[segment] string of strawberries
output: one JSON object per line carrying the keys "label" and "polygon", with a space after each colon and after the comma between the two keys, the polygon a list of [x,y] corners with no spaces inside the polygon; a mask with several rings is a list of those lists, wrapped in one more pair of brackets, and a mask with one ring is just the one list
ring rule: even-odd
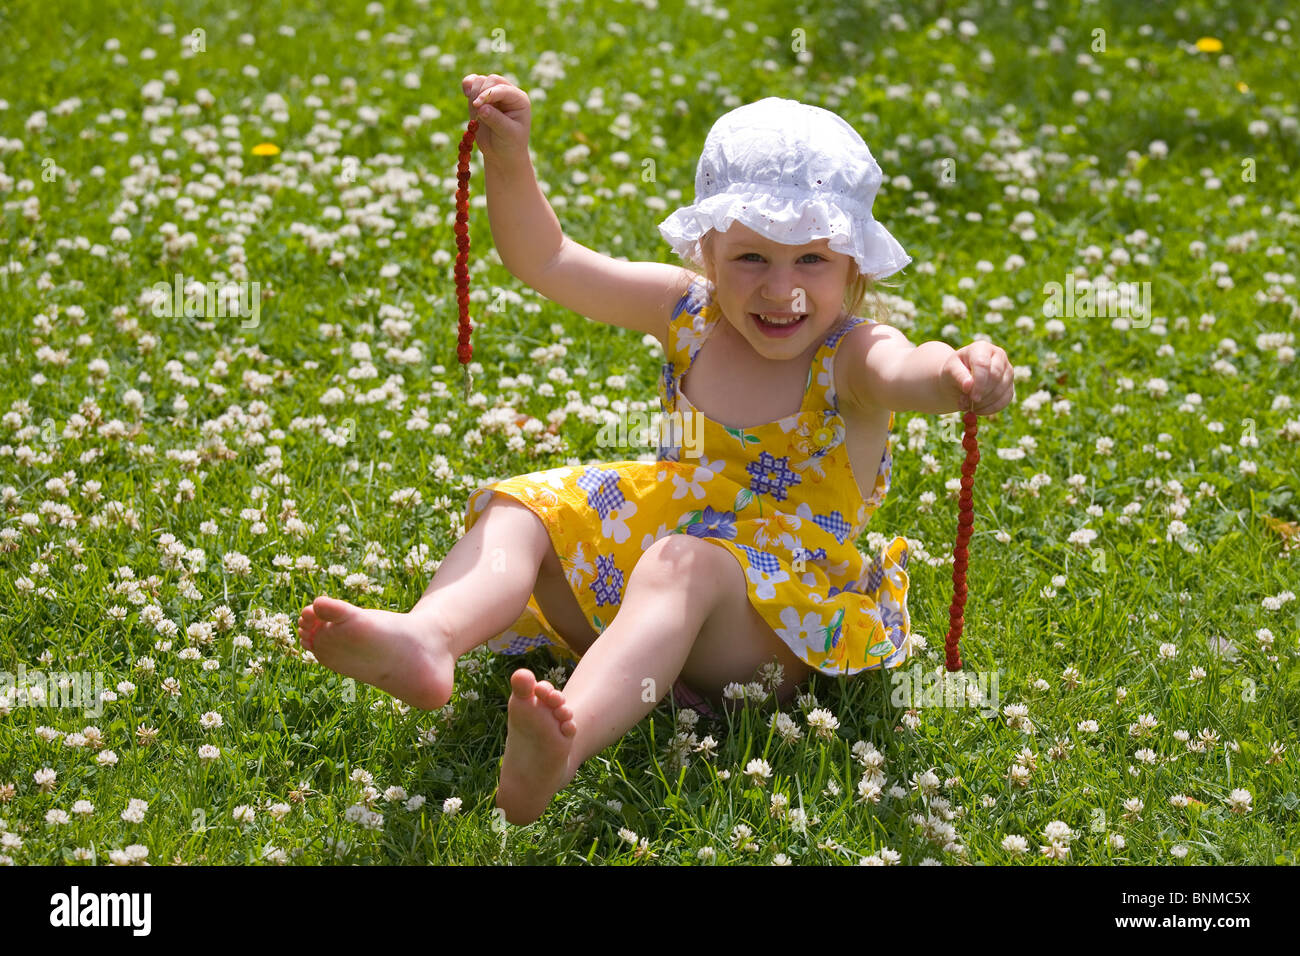
{"label": "string of strawberries", "polygon": [[459,311],[458,358],[464,369],[466,399],[471,394],[472,382],[469,364],[473,354],[470,340],[472,328],[469,317],[469,284],[468,261],[470,243],[468,231],[468,187],[470,176],[469,161],[479,123],[476,119],[470,121],[460,143],[457,180],[455,233],[458,251],[455,263],[455,278]]}

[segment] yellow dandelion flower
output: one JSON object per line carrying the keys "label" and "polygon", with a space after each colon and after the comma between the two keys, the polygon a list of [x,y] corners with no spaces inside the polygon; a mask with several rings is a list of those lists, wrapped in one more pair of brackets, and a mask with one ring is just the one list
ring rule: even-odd
{"label": "yellow dandelion flower", "polygon": [[281,151],[277,145],[272,143],[261,143],[253,147],[252,154],[256,156],[273,156],[279,154]]}
{"label": "yellow dandelion flower", "polygon": [[1239,81],[1236,85],[1236,89],[1240,92],[1244,94],[1249,92],[1249,88],[1247,84]]}
{"label": "yellow dandelion flower", "polygon": [[1211,37],[1201,37],[1196,42],[1196,46],[1201,52],[1210,53],[1216,53],[1223,50],[1223,44],[1219,39]]}

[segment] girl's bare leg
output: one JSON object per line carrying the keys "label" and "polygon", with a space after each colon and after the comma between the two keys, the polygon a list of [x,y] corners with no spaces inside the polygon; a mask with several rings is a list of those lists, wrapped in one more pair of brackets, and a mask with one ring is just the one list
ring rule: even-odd
{"label": "girl's bare leg", "polygon": [[448,552],[422,597],[408,614],[360,607],[323,595],[303,609],[299,622],[300,643],[327,667],[380,688],[421,709],[438,709],[450,701],[456,658],[510,627],[522,612],[533,589],[541,562],[552,550],[545,527],[527,507],[505,495],[495,494],[472,528]]}
{"label": "girl's bare leg", "polygon": [[508,735],[497,800],[509,822],[523,824],[537,820],[557,791],[572,780],[581,764],[623,736],[664,698],[679,675],[704,692],[717,694],[729,681],[751,681],[759,667],[774,658],[784,666],[785,678],[777,696],[787,695],[810,671],[771,630],[750,604],[744,574],[734,556],[715,544],[675,534],[655,542],[632,570],[618,615],[583,656],[561,692],[523,668],[512,674]]}

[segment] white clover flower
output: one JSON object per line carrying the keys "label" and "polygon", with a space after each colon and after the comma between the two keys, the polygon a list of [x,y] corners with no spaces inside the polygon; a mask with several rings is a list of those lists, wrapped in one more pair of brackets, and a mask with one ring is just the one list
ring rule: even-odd
{"label": "white clover flower", "polygon": [[1064,843],[1054,842],[1047,846],[1040,846],[1042,855],[1049,859],[1060,860],[1064,860],[1068,858],[1069,850],[1069,845]]}
{"label": "white clover flower", "polygon": [[1248,790],[1239,788],[1233,790],[1227,799],[1232,813],[1244,814],[1251,810],[1252,796]]}
{"label": "white clover flower", "polygon": [[134,823],[139,823],[143,821],[145,813],[148,807],[148,803],[143,800],[135,798],[131,798],[128,803],[127,808],[122,812],[121,819],[127,822]]}
{"label": "white clover flower", "polygon": [[868,802],[874,804],[879,803],[882,795],[882,790],[871,778],[869,774],[864,774],[857,785],[858,799],[861,802]]}
{"label": "white clover flower", "polygon": [[766,781],[772,777],[772,769],[770,765],[767,761],[760,758],[756,758],[749,761],[745,768],[745,774],[750,777],[752,781],[755,785],[760,787],[764,786]]}
{"label": "white clover flower", "polygon": [[818,708],[811,711],[805,716],[809,726],[820,737],[827,739],[833,738],[840,722],[828,709]]}
{"label": "white clover flower", "polygon": [[1003,849],[1017,856],[1022,855],[1028,851],[1029,846],[1026,838],[1020,835],[1009,834],[1000,842]]}
{"label": "white clover flower", "polygon": [[359,802],[348,807],[343,815],[346,821],[356,823],[366,829],[378,829],[382,827],[383,821],[383,815],[369,809],[364,803]]}
{"label": "white clover flower", "polygon": [[913,789],[919,792],[924,796],[932,796],[938,792],[940,785],[940,781],[936,774],[930,769],[922,773],[914,773],[912,779]]}
{"label": "white clover flower", "polygon": [[783,741],[794,742],[801,738],[802,732],[796,723],[788,714],[779,711],[772,715],[769,726],[773,726],[777,734]]}

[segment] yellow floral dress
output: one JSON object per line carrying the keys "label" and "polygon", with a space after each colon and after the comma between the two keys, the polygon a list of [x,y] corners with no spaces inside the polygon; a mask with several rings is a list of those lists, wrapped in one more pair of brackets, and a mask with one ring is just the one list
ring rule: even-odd
{"label": "yellow floral dress", "polygon": [[[777,421],[743,429],[723,426],[693,409],[679,384],[721,315],[712,302],[712,285],[700,276],[673,309],[659,388],[663,417],[656,462],[628,461],[560,467],[505,479],[477,488],[467,501],[465,526],[468,531],[495,491],[515,498],[537,514],[547,529],[576,600],[598,635],[608,626],[619,610],[625,586],[638,559],[656,540],[670,534],[687,534],[727,549],[745,571],[751,604],[798,658],[829,675],[900,666],[911,653],[906,539],[895,536],[881,554],[866,559],[855,543],[891,486],[894,413],[870,498],[864,500],[851,469],[834,389],[833,364],[836,347],[849,330],[867,319],[851,316],[830,332],[811,362],[801,410]],[[531,598],[517,622],[487,644],[495,653],[518,654],[543,645],[568,658],[576,658]],[[697,693],[679,681],[674,690],[680,702],[710,712]],[[682,429],[683,416],[690,416],[697,434]]]}

